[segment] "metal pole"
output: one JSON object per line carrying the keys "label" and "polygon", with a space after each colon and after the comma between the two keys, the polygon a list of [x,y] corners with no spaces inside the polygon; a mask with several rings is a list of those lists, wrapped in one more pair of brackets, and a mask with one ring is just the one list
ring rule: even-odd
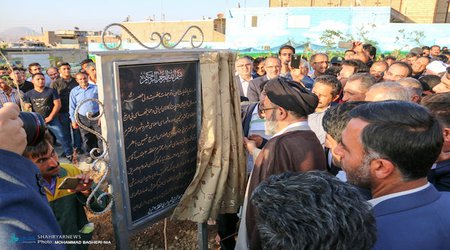
{"label": "metal pole", "polygon": [[448,14],[449,12],[450,0],[447,0],[447,7],[445,13],[445,19],[444,23],[447,23]]}
{"label": "metal pole", "polygon": [[199,249],[202,250],[207,250],[208,248],[208,237],[207,224],[205,223],[198,223],[198,233]]}

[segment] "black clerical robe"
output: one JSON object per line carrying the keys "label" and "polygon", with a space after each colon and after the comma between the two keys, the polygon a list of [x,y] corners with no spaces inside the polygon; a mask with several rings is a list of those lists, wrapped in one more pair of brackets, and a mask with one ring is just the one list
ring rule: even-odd
{"label": "black clerical robe", "polygon": [[259,233],[256,227],[255,214],[254,206],[251,204],[250,199],[252,193],[259,184],[270,176],[280,174],[286,172],[302,172],[314,170],[326,170],[326,161],[322,147],[314,132],[310,130],[298,130],[294,128],[269,140],[257,157],[249,185],[248,198],[249,199],[246,214],[246,222],[248,237],[248,241],[250,245],[250,249],[262,249],[260,241]]}

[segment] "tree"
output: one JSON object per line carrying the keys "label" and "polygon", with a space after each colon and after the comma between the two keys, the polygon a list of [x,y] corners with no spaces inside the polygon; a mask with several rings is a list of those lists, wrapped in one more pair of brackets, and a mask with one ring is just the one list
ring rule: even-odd
{"label": "tree", "polygon": [[415,46],[420,47],[424,46],[422,41],[424,37],[424,32],[422,31],[414,31],[406,32],[405,29],[400,29],[397,31],[399,35],[396,35],[395,39],[395,44],[397,44],[400,46],[399,49],[400,51],[407,47],[413,47]]}
{"label": "tree", "polygon": [[327,47],[327,51],[334,47],[336,47],[337,42],[344,40],[344,37],[342,32],[328,29],[326,29],[319,38],[322,43],[323,44]]}
{"label": "tree", "polygon": [[376,27],[376,24],[370,23],[366,23],[368,24],[363,24],[359,27],[355,27],[357,28],[357,36],[355,40],[352,36],[352,41],[353,40],[361,41],[365,44],[370,44],[376,47],[378,43],[374,40],[370,39],[368,36],[369,33],[370,35],[369,29],[372,28],[372,29]]}

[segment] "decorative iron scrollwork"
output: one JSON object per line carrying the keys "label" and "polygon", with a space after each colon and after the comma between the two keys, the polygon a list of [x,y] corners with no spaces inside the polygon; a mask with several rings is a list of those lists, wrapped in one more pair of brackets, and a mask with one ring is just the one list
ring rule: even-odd
{"label": "decorative iron scrollwork", "polygon": [[150,39],[157,42],[156,46],[148,46],[144,44],[127,28],[123,25],[118,23],[112,23],[105,27],[102,33],[102,42],[106,49],[111,50],[118,50],[122,44],[122,38],[119,36],[115,36],[119,41],[117,45],[110,47],[105,41],[105,35],[108,29],[114,26],[117,26],[121,28],[131,36],[138,44],[147,49],[155,49],[161,46],[167,49],[172,49],[179,45],[185,37],[191,30],[196,31],[200,34],[200,38],[194,33],[190,38],[190,43],[193,48],[199,48],[203,44],[204,38],[204,34],[200,27],[196,26],[192,26],[188,27],[179,40],[172,45],[168,44],[171,42],[172,36],[170,33],[165,33],[161,34],[157,32],[152,32]]}
{"label": "decorative iron scrollwork", "polygon": [[[108,151],[109,147],[108,143],[102,135],[96,131],[88,127],[81,123],[79,119],[79,115],[78,111],[82,105],[88,102],[95,102],[99,104],[100,108],[100,112],[96,117],[91,113],[87,113],[86,116],[89,120],[94,121],[98,121],[104,113],[103,111],[104,109],[103,103],[98,100],[99,99],[92,98],[81,101],[77,106],[75,110],[75,119],[77,124],[83,129],[95,135],[99,139],[101,140],[104,146],[103,151],[98,148],[93,148],[89,153],[91,158],[93,158],[92,169],[100,174],[103,165],[105,167],[104,172],[102,176],[88,197],[86,202],[86,206],[92,213],[96,215],[100,215],[110,210],[113,204],[113,195],[110,193],[104,192],[97,197],[95,197],[96,192],[101,188],[102,184],[106,179],[109,173],[110,169],[110,163],[108,155]],[[99,212],[92,210],[90,206],[91,200],[96,198],[98,204],[102,205],[103,201],[103,197],[109,196],[108,204],[103,210]]]}

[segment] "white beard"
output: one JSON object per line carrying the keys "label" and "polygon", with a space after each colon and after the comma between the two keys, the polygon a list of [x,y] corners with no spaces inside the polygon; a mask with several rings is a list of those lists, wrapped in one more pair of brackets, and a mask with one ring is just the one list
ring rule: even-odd
{"label": "white beard", "polygon": [[270,117],[266,119],[265,124],[265,134],[268,135],[275,135],[277,133],[278,121],[277,123],[276,119],[274,111]]}

